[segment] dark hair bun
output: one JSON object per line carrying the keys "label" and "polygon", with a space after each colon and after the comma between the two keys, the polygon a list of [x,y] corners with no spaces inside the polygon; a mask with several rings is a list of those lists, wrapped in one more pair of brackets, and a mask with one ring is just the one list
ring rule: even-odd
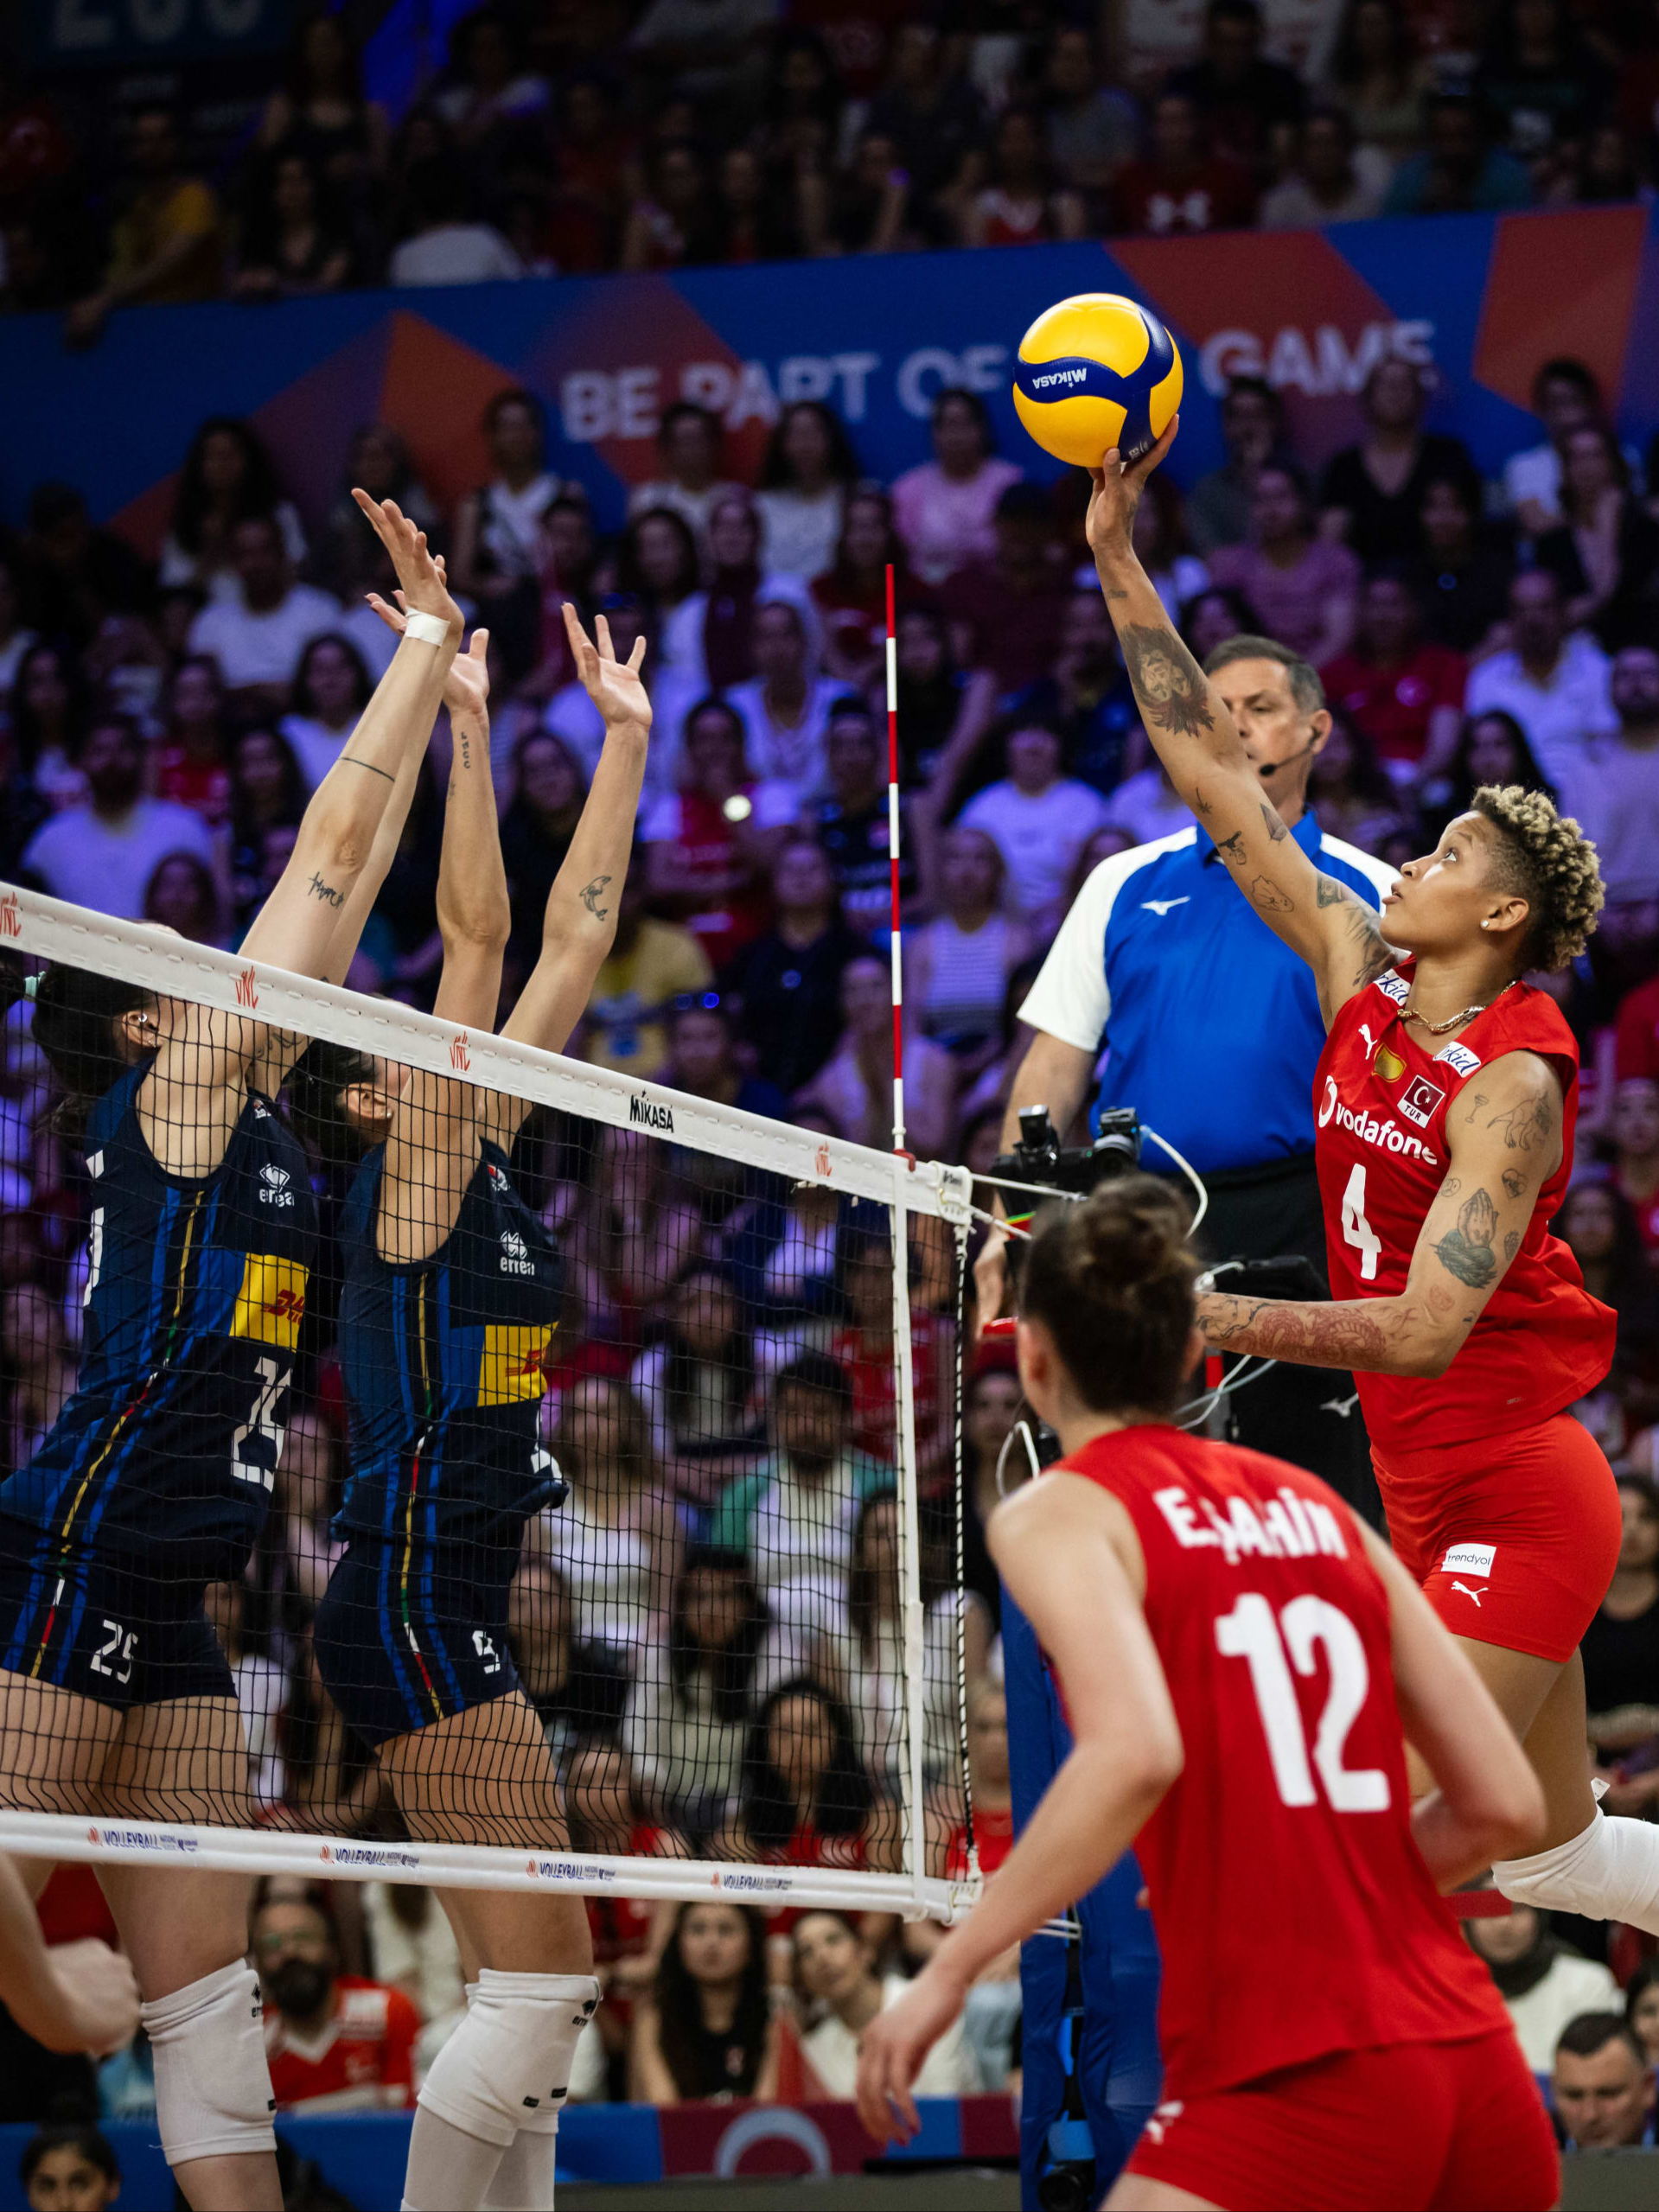
{"label": "dark hair bun", "polygon": [[1178,1403],[1188,1371],[1187,1348],[1194,1316],[1193,1287],[1200,1265],[1188,1241],[1190,1214],[1171,1183],[1139,1172],[1101,1185],[1083,1202],[1056,1205],[1042,1217],[1025,1260],[1020,1297],[1022,1315],[1044,1323],[1083,1402],[1095,1411],[1166,1413]]}

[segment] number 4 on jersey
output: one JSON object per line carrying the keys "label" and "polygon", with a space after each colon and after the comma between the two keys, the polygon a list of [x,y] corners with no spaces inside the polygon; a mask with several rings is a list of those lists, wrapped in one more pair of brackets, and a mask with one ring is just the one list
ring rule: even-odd
{"label": "number 4 on jersey", "polygon": [[1343,1240],[1362,1253],[1361,1278],[1369,1281],[1375,1278],[1381,1244],[1365,1215],[1367,1166],[1363,1162],[1354,1166],[1343,1195],[1341,1218]]}
{"label": "number 4 on jersey", "polygon": [[[1362,1638],[1345,1612],[1321,1597],[1307,1593],[1287,1603],[1277,1621],[1267,1598],[1250,1591],[1214,1624],[1220,1654],[1247,1660],[1279,1798],[1289,1807],[1316,1804],[1315,1768],[1329,1805],[1338,1813],[1381,1812],[1391,1802],[1388,1776],[1379,1769],[1348,1769],[1343,1762],[1347,1739],[1369,1692],[1369,1670]],[[1324,1648],[1330,1683],[1311,1752],[1286,1653],[1298,1674],[1312,1675],[1317,1646]]]}

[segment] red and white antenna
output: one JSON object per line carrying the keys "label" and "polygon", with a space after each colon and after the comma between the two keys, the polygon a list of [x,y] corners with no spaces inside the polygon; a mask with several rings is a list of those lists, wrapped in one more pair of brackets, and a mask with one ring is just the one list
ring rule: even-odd
{"label": "red and white antenna", "polygon": [[903,986],[901,934],[899,762],[896,730],[897,704],[894,567],[890,562],[885,570],[886,625],[885,651],[889,768],[888,800],[890,859],[890,961],[894,1067],[893,1090],[893,1150],[901,1155],[906,1152],[903,1087]]}

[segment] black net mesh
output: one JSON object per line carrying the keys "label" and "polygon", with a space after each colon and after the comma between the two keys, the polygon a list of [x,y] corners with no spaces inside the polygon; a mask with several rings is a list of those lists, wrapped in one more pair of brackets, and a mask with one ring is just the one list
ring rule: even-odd
{"label": "black net mesh", "polygon": [[[9,1022],[5,1110],[10,1154],[29,1169],[6,1224],[4,1484],[0,1488],[0,1801],[13,1810],[302,1834],[903,1875],[918,1826],[924,1863],[962,1819],[955,1500],[957,1238],[934,1201],[905,1211],[880,1198],[886,1163],[777,1125],[686,1143],[692,1103],[609,1081],[596,1115],[592,1072],[532,1054],[533,1081],[504,1090],[500,1053],[394,1008],[280,979],[281,1030],[252,1010],[273,1000],[271,982],[206,955],[194,964],[204,999],[157,998],[152,950],[98,924],[108,977],[10,953],[39,983]],[[120,1045],[73,1100],[40,1058],[34,1030],[80,1010]],[[907,1480],[894,1270],[895,1223],[906,1274],[916,1452]]]}

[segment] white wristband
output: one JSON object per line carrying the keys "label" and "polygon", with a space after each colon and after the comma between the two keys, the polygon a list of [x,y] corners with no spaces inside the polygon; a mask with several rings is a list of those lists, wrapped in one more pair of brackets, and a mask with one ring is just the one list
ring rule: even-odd
{"label": "white wristband", "polygon": [[443,617],[417,611],[405,616],[404,636],[435,646],[440,646],[447,641],[450,626]]}

